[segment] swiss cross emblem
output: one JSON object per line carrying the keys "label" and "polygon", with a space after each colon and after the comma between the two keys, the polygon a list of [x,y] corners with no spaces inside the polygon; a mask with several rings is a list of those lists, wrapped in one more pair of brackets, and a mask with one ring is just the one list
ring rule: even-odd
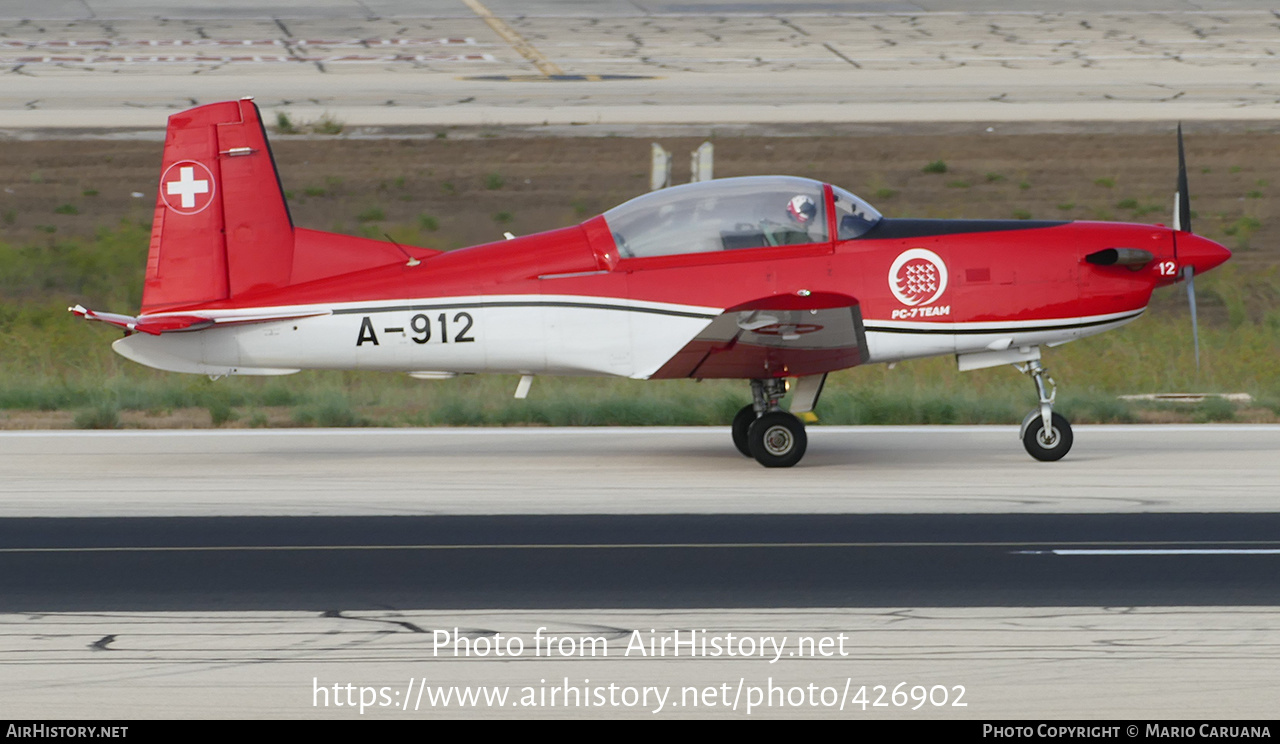
{"label": "swiss cross emblem", "polygon": [[161,197],[170,209],[181,214],[195,214],[201,212],[213,201],[215,186],[213,175],[204,164],[194,161],[179,161],[169,166],[162,175],[160,185]]}
{"label": "swiss cross emblem", "polygon": [[905,251],[896,258],[889,271],[888,282],[893,295],[906,306],[918,306],[929,305],[939,298],[946,289],[948,277],[946,265],[936,253],[922,248],[916,248]]}

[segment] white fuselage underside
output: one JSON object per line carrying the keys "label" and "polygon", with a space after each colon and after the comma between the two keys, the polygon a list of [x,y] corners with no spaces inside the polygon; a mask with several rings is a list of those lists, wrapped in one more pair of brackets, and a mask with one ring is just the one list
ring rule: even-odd
{"label": "white fuselage underside", "polygon": [[[539,295],[535,296],[483,296],[218,311],[207,313],[221,324],[199,330],[151,335],[137,333],[114,342],[115,351],[137,363],[169,371],[215,375],[242,374],[284,374],[304,369],[358,369],[414,372],[497,373],[650,377],[709,325],[721,309],[608,298]],[[972,353],[998,348],[1056,345],[1121,326],[1142,313],[1135,311],[1104,316],[990,323],[950,323],[865,320],[870,363],[892,362],[935,355]],[[316,314],[287,320],[233,324],[237,318]]]}

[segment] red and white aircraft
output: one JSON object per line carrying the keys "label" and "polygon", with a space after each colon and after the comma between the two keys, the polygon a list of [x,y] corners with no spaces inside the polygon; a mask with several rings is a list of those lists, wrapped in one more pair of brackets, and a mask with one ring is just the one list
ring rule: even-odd
{"label": "red and white aircraft", "polygon": [[[887,219],[849,191],[809,179],[777,176],[720,179],[651,192],[572,227],[446,252],[297,228],[291,220],[257,107],[248,99],[202,106],[169,117],[140,315],[133,317],[72,308],[76,314],[126,329],[113,348],[131,360],[163,370],[214,375],[278,375],[309,369],[373,369],[433,376],[485,372],[521,374],[520,397],[534,375],[609,375],[636,378],[749,379],[754,401],[736,416],[731,430],[738,449],[768,467],[794,466],[807,448],[802,416],[814,410],[828,372],[933,355],[955,355],[962,371],[1012,363],[1034,379],[1041,403],[1023,422],[1023,445],[1038,460],[1059,460],[1073,443],[1068,421],[1053,410],[1054,386],[1041,364],[1041,349],[1119,327],[1142,316],[1154,288],[1191,278],[1229,259],[1229,250],[1191,233],[1183,167],[1174,227],[1114,223]],[[789,413],[780,407],[788,378],[796,378]]]}

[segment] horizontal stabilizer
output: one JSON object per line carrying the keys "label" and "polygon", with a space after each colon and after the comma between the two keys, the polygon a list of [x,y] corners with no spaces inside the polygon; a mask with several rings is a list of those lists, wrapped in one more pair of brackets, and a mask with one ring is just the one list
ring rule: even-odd
{"label": "horizontal stabilizer", "polygon": [[287,314],[221,317],[215,318],[197,315],[153,315],[131,316],[93,311],[79,305],[67,309],[73,313],[88,320],[103,322],[131,332],[135,331],[157,336],[166,332],[193,331],[217,325],[236,325],[296,319],[329,314],[329,311]]}

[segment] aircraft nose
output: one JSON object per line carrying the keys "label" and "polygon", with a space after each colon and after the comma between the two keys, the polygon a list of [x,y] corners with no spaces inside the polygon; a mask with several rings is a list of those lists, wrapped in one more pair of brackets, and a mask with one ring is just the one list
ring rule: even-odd
{"label": "aircraft nose", "polygon": [[1180,266],[1192,266],[1197,276],[1227,261],[1231,256],[1231,252],[1226,248],[1218,243],[1190,233],[1180,232],[1176,234],[1176,253]]}

